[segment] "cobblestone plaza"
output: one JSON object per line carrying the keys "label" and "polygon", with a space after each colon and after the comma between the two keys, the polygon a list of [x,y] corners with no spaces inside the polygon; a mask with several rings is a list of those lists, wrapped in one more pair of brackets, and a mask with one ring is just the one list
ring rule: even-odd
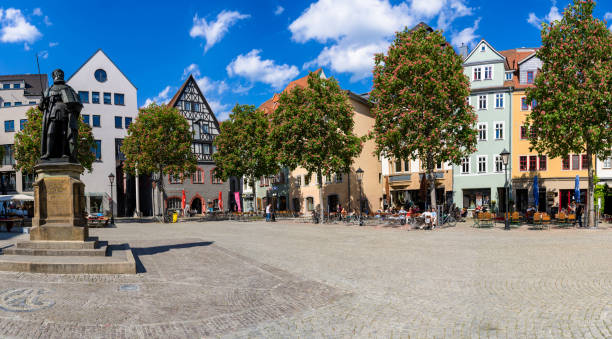
{"label": "cobblestone plaza", "polygon": [[[55,337],[59,338],[140,337],[192,338],[203,337],[294,337],[453,338],[472,337],[495,338],[612,338],[612,228],[602,227],[596,230],[560,229],[537,231],[524,228],[504,232],[499,226],[491,229],[475,229],[466,224],[434,231],[408,231],[399,229],[281,222],[274,223],[207,222],[203,223],[156,224],[119,223],[116,228],[92,229],[91,233],[114,244],[130,243],[141,273],[134,275],[52,275],[0,272],[0,337]],[[1,233],[0,249],[28,238]]]}

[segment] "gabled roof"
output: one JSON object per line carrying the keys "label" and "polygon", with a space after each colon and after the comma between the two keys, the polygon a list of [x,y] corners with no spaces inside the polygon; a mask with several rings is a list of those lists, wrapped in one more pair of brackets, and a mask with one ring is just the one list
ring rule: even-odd
{"label": "gabled roof", "polygon": [[486,44],[489,48],[491,50],[497,55],[501,57],[499,58],[505,59],[505,57],[496,50],[484,39],[483,38],[467,56],[464,60],[464,62],[469,59],[476,50],[478,50],[478,48],[482,43]]}
{"label": "gabled roof", "polygon": [[[275,109],[279,99],[280,99],[280,93],[275,93],[272,98],[267,100],[258,107],[262,110],[267,114],[272,113]],[[291,90],[296,87],[305,88],[308,84],[308,75],[290,82],[284,89],[281,93],[292,91]],[[313,72],[311,72],[321,76],[326,77],[321,67]]]}
{"label": "gabled roof", "polygon": [[214,112],[208,103],[206,99],[192,74],[189,75],[189,76],[181,86],[170,101],[168,102],[167,106],[176,107],[178,100],[181,96],[187,86],[191,81],[202,99],[204,104],[209,112],[210,112],[217,128],[219,128],[219,123]]}
{"label": "gabled roof", "polygon": [[136,90],[137,88],[131,81],[121,70],[112,60],[102,49],[99,49],[94,53],[76,70],[66,81],[67,82],[71,80],[73,76],[79,72],[94,56],[100,52],[116,67],[119,71],[128,81]]}
{"label": "gabled roof", "polygon": [[522,88],[533,87],[533,84],[520,84],[520,78],[519,69],[521,64],[535,56],[536,52],[539,48],[528,49],[522,48],[518,48],[509,50],[501,51],[499,52],[506,57],[505,67],[507,72],[513,71],[513,79],[510,81],[505,81],[504,84],[506,86],[511,86],[518,89]]}
{"label": "gabled roof", "polygon": [[4,75],[0,76],[0,81],[25,81],[24,96],[39,96],[47,89],[48,85],[48,79],[47,74],[19,74],[15,75]]}

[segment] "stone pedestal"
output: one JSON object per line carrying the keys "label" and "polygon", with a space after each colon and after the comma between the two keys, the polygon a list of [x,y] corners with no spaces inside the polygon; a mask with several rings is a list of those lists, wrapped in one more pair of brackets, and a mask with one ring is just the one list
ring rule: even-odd
{"label": "stone pedestal", "polygon": [[83,169],[81,165],[64,162],[58,163],[41,163],[35,167],[37,178],[34,184],[34,217],[32,221],[32,228],[30,234],[30,241],[85,241],[88,237],[88,230],[85,215],[85,204],[84,185],[80,180],[80,174]]}

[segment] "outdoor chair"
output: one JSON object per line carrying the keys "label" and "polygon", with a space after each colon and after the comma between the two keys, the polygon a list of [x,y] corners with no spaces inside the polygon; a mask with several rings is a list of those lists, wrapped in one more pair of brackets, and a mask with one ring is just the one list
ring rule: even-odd
{"label": "outdoor chair", "polygon": [[550,229],[551,218],[550,217],[547,213],[543,213],[542,217],[542,227],[545,226],[547,226],[548,229]]}
{"label": "outdoor chair", "polygon": [[520,216],[519,212],[516,212],[516,211],[512,213],[511,222],[511,224],[519,225],[521,222]]}
{"label": "outdoor chair", "polygon": [[490,212],[482,212],[478,214],[478,227],[489,227],[493,226],[493,221],[492,216]]}
{"label": "outdoor chair", "polygon": [[576,223],[576,215],[574,214],[570,214],[567,220],[568,226],[574,227]]}

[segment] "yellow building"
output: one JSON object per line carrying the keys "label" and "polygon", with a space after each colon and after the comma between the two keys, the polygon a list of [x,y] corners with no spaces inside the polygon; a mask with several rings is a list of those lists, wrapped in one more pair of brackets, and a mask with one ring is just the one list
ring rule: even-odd
{"label": "yellow building", "polygon": [[579,155],[573,154],[564,159],[558,158],[553,158],[530,151],[530,143],[528,139],[529,130],[525,127],[526,120],[531,111],[532,103],[527,102],[525,89],[533,86],[534,80],[543,63],[535,56],[536,49],[522,48],[499,52],[507,57],[506,74],[506,83],[514,88],[512,95],[512,129],[511,158],[512,196],[517,211],[525,211],[530,205],[534,205],[534,185],[535,177],[538,176],[538,193],[539,197],[538,210],[542,211],[553,212],[559,208],[566,208],[574,199],[574,192],[576,176],[579,176],[581,196],[581,202],[585,202],[588,183],[587,161],[586,154]]}

